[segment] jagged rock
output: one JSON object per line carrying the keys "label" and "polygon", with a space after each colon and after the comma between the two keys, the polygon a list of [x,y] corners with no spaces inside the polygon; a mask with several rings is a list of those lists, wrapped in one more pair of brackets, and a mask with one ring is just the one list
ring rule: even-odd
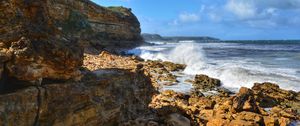
{"label": "jagged rock", "polygon": [[190,120],[187,118],[177,113],[173,113],[173,114],[168,115],[166,120],[167,124],[167,125],[176,126],[190,126],[191,124]]}
{"label": "jagged rock", "polygon": [[58,27],[56,27],[54,17],[50,16],[52,11],[57,9],[50,9],[50,1],[44,0],[18,1],[20,0],[2,0],[0,6],[1,11],[0,18],[1,35],[0,38],[0,50],[6,50],[6,56],[9,60],[4,63],[8,75],[20,80],[33,81],[43,78],[56,79],[78,79],[80,73],[78,69],[82,64],[83,53],[82,50],[76,42],[75,38],[71,38],[66,36],[58,30]]}
{"label": "jagged rock", "polygon": [[75,46],[75,45],[68,42],[47,40],[38,40],[38,41],[27,39],[29,38],[22,37],[21,39],[15,42],[12,42],[10,48],[9,46],[9,51],[12,55],[11,59],[5,63],[5,66],[8,71],[8,75],[16,78],[20,80],[32,81],[44,78],[49,79],[65,80],[70,79],[79,79],[80,75],[79,68],[82,63],[82,52],[80,48]]}
{"label": "jagged rock", "polygon": [[271,116],[266,116],[262,117],[264,118],[264,124],[267,126],[279,126],[279,124],[278,119]]}
{"label": "jagged rock", "polygon": [[145,77],[143,73],[138,73],[121,70],[114,69],[110,70],[104,70],[97,72],[97,75],[91,74],[84,77],[82,82],[72,83],[63,83],[44,85],[44,87],[35,88],[35,87],[30,88],[10,94],[0,96],[0,125],[60,125],[116,125],[135,119],[148,116],[152,117],[151,112],[148,108],[151,98],[156,92],[150,83],[150,78]]}
{"label": "jagged rock", "polygon": [[194,80],[193,85],[196,90],[200,90],[207,91],[212,90],[220,86],[221,86],[221,84],[220,80],[213,78],[211,78],[206,75],[196,75]]}
{"label": "jagged rock", "polygon": [[219,118],[213,118],[215,119],[210,119],[207,123],[206,125],[209,126],[224,126],[228,125],[230,121],[225,119]]}
{"label": "jagged rock", "polygon": [[300,94],[293,91],[289,91],[282,89],[280,89],[278,85],[270,83],[261,83],[263,84],[257,83],[256,82],[252,88],[255,94],[255,98],[261,107],[273,107],[279,105],[285,105],[290,107],[298,111],[299,114],[300,112]]}
{"label": "jagged rock", "polygon": [[243,111],[243,112],[238,113],[234,116],[235,120],[244,120],[249,122],[253,122],[257,125],[262,125],[264,123],[263,120],[263,116],[259,114],[256,113]]}
{"label": "jagged rock", "polygon": [[184,70],[186,66],[187,65],[181,64],[176,64],[171,62],[165,61],[163,62],[162,63],[167,70],[170,71],[175,71]]}
{"label": "jagged rock", "polygon": [[291,108],[284,108],[277,106],[275,107],[273,107],[270,112],[271,114],[277,117],[282,117],[296,120],[300,120],[300,117],[297,113],[297,111]]}
{"label": "jagged rock", "polygon": [[140,25],[137,19],[131,12],[131,10],[123,7],[113,7],[107,8],[99,6],[88,0],[78,0],[74,1],[66,0],[27,0],[23,1],[17,0],[2,0],[0,6],[0,25],[1,29],[0,44],[0,55],[1,59],[4,49],[9,61],[0,61],[0,64],[4,64],[8,71],[9,76],[16,78],[20,80],[33,81],[38,80],[43,78],[59,80],[76,79],[80,79],[78,68],[82,65],[83,51],[81,48],[85,48],[86,52],[91,53],[97,53],[102,50],[121,51],[121,49],[115,50],[117,48],[128,48],[136,46],[141,43],[140,29]]}
{"label": "jagged rock", "polygon": [[257,107],[256,102],[254,98],[254,94],[252,90],[244,87],[242,87],[241,89],[240,87],[239,94],[238,92],[234,98],[233,96],[233,107],[236,112],[246,111],[253,112],[259,112],[258,105]]}
{"label": "jagged rock", "polygon": [[13,125],[24,126],[28,126],[32,125],[36,123],[36,118],[38,115],[38,111],[39,107],[38,98],[39,93],[38,89],[34,87],[29,87],[31,88],[24,89],[24,90],[9,94],[1,95],[0,96],[0,125]]}

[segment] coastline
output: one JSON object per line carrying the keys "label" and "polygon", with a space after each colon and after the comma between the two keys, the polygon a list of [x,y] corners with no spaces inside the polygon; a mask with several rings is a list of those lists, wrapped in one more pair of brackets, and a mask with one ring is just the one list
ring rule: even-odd
{"label": "coastline", "polygon": [[[153,96],[152,101],[148,106],[156,111],[155,115],[159,117],[158,122],[181,124],[204,125],[289,125],[299,119],[300,106],[299,102],[300,98],[300,92],[289,91],[281,89],[278,85],[270,83],[255,83],[251,89],[243,87],[236,93],[231,92],[227,89],[220,87],[220,80],[203,75],[197,75],[193,80],[188,80],[194,87],[190,93],[180,93],[170,90],[164,90]],[[133,69],[137,66],[148,76],[151,78],[152,85],[157,88],[157,90],[161,89],[162,85],[171,85],[177,82],[175,74],[174,76],[171,72],[183,70],[186,65],[182,64],[176,64],[171,62],[144,60],[136,56],[119,56],[111,54],[107,52],[102,52],[99,56],[95,56],[95,63],[100,63],[101,65],[92,64],[93,68],[98,68],[105,69],[110,68]],[[86,56],[86,57],[87,64],[86,62],[84,66],[89,67],[92,55]],[[203,94],[210,91],[214,91],[217,93],[206,95]],[[134,125],[135,121],[131,121],[125,124]],[[184,118],[183,122],[179,122],[180,118]]]}
{"label": "coastline", "polygon": [[[300,92],[281,89],[278,85],[270,83],[257,83],[251,88],[241,87],[237,93],[222,87],[222,80],[205,75],[195,75],[188,79],[181,78],[181,72],[187,68],[189,64],[179,64],[167,61],[157,60],[145,60],[138,56],[131,56],[125,55],[125,50],[138,46],[143,43],[139,21],[129,8],[119,7],[102,7],[88,0],[79,0],[75,1],[65,0],[33,0],[29,1],[11,0],[3,0],[0,5],[1,12],[0,17],[1,34],[0,39],[0,125],[35,126],[43,125],[52,126],[71,126],[76,125],[81,126],[85,125],[94,126],[191,126],[205,125],[209,126],[226,125],[249,125],[286,126],[296,124],[300,119]],[[176,85],[182,79],[191,91],[182,93],[166,89],[165,87]],[[210,37],[196,38],[200,40],[207,39],[218,40]],[[175,41],[182,41],[186,37],[177,37]],[[187,57],[188,53],[179,57]],[[171,41],[175,39],[165,38]],[[192,41],[183,41],[188,43]]]}

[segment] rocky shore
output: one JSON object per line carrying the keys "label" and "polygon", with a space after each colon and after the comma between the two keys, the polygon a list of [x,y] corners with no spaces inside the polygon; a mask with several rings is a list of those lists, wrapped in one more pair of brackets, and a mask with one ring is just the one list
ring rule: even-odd
{"label": "rocky shore", "polygon": [[[300,93],[281,89],[276,84],[266,83],[257,83],[250,89],[242,87],[238,93],[234,93],[222,87],[222,82],[218,79],[203,75],[196,75],[193,80],[185,80],[195,87],[190,93],[185,94],[169,90],[162,90],[162,86],[174,85],[178,84],[178,76],[173,72],[185,70],[186,65],[162,61],[146,61],[136,56],[123,56],[115,54],[129,48],[141,45],[140,25],[136,17],[132,14],[130,9],[122,7],[102,7],[87,0],[1,0],[0,5],[0,116],[0,125],[7,126],[40,126],[49,125],[60,126],[79,125],[112,126],[116,125],[133,126],[191,126],[206,125],[210,126],[227,125],[246,125],[287,126],[300,119]],[[215,95],[204,95],[209,91],[215,91]]]}

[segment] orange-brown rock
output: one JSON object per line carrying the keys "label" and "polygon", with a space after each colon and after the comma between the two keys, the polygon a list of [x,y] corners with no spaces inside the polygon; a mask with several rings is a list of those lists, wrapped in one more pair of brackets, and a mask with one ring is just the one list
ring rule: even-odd
{"label": "orange-brown rock", "polygon": [[283,90],[285,89],[280,89],[280,87],[278,85],[270,83],[265,83],[259,84],[261,83],[256,83],[252,88],[255,94],[255,98],[261,107],[274,107],[280,105],[282,105],[293,109],[296,110],[297,113],[300,114],[300,93],[297,93],[293,91]]}
{"label": "orange-brown rock", "polygon": [[258,106],[256,104],[256,100],[255,102],[253,91],[250,89],[243,87],[241,89],[240,87],[239,93],[235,94],[237,95],[233,97],[233,107],[236,112],[246,111],[255,112],[259,112]]}
{"label": "orange-brown rock", "polygon": [[[141,43],[140,30],[140,25],[137,19],[131,12],[131,10],[123,7],[111,7],[107,8],[99,6],[88,0],[77,0],[73,1],[67,0],[2,0],[0,6],[0,34],[0,55],[1,59],[0,63],[6,70],[5,74],[11,77],[19,80],[32,81],[40,80],[44,78],[57,80],[80,79],[79,67],[82,65],[83,53],[83,47],[89,53],[97,53],[101,50],[106,50],[115,51],[114,48],[129,48],[137,45]],[[3,67],[0,67],[0,73],[3,74]]]}
{"label": "orange-brown rock", "polygon": [[0,96],[0,125],[81,125],[117,125],[130,120],[148,116],[151,117],[151,112],[148,108],[148,104],[150,103],[152,96],[156,92],[152,86],[151,87],[150,79],[146,77],[143,73],[137,72],[132,72],[125,70],[112,69],[110,70],[105,70],[95,71],[95,74],[87,73],[81,82],[73,83],[62,83],[46,85],[42,87],[32,87],[13,93]]}
{"label": "orange-brown rock", "polygon": [[213,78],[211,78],[206,75],[196,75],[194,81],[193,80],[193,85],[195,89],[195,90],[208,91],[213,90],[220,86],[221,84],[220,80]]}

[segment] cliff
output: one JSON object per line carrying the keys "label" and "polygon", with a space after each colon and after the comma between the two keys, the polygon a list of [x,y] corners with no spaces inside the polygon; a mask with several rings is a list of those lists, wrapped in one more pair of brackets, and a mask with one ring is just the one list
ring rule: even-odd
{"label": "cliff", "polygon": [[109,49],[119,47],[131,47],[135,46],[141,42],[140,31],[141,33],[140,25],[136,17],[131,12],[131,10],[123,7],[114,7],[106,8],[95,4],[87,0],[72,0],[74,1],[66,0],[26,0],[22,1],[18,0],[2,0],[0,7],[1,12],[0,17],[1,34],[0,41],[7,43],[18,40],[23,36],[30,36],[30,39],[39,38],[52,37],[61,40],[69,40],[78,41],[83,47],[93,47],[97,50]]}
{"label": "cliff", "polygon": [[140,31],[140,25],[136,17],[132,14],[130,9],[119,7],[113,7],[107,8],[99,6],[87,0],[26,0],[22,1],[18,0],[2,0],[0,6],[0,35],[0,75],[6,75],[20,80],[31,81],[36,81],[44,78],[49,79],[61,80],[74,79],[80,79],[80,73],[78,69],[82,64],[83,56],[83,52],[96,54],[104,50],[115,52],[121,50],[120,48],[127,48],[134,47],[141,43]]}

